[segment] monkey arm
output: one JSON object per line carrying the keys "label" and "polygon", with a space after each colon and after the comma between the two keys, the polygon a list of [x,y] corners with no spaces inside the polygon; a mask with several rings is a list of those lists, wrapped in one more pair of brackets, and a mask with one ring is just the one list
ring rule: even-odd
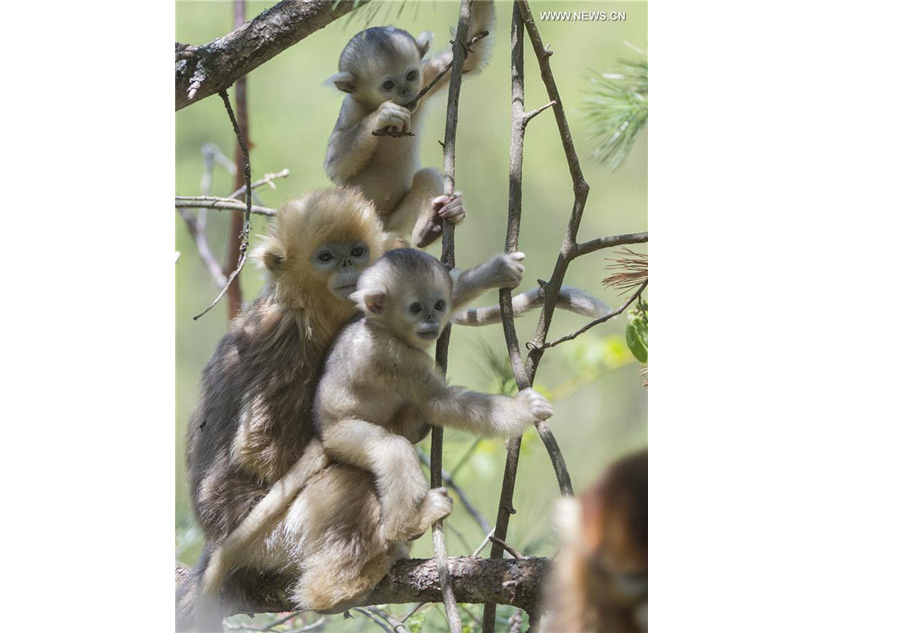
{"label": "monkey arm", "polygon": [[[592,318],[598,318],[610,312],[609,307],[604,303],[590,294],[577,288],[564,286],[560,291],[556,307],[584,316]],[[454,315],[452,323],[467,326],[482,326],[501,322],[500,305],[496,305],[467,309]],[[512,297],[512,311],[515,318],[543,305],[544,301],[544,288],[538,287]]]}
{"label": "monkey arm", "polygon": [[[435,218],[431,203],[432,199],[440,195],[442,191],[442,177],[436,169],[426,168],[418,171],[414,174],[411,188],[404,196],[394,211],[384,218],[384,227],[386,231],[394,231],[402,235],[408,235],[412,232],[412,242],[419,248],[423,248],[432,242],[440,235],[440,220]],[[438,230],[432,230],[437,225]]]}
{"label": "monkey arm", "polygon": [[[475,0],[472,5],[468,35],[470,40],[476,34],[487,31],[489,35],[472,44],[463,66],[463,73],[479,73],[490,59],[493,44],[496,21],[496,13],[493,0]],[[452,49],[447,49],[426,60],[423,70],[424,85],[428,85],[437,75],[452,63],[453,55]],[[449,83],[450,73],[446,72],[422,99],[433,96],[441,89]]]}
{"label": "monkey arm", "polygon": [[377,129],[378,111],[367,113],[349,96],[344,100],[338,120],[329,140],[324,167],[327,175],[334,182],[340,184],[360,172],[371,159],[380,139],[372,134]]}

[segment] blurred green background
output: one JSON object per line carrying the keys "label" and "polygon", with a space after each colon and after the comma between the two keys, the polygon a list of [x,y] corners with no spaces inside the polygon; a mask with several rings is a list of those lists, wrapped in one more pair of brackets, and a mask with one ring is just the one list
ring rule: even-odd
{"label": "blurred green background", "polygon": [[[344,95],[322,82],[337,70],[337,59],[346,41],[365,26],[391,23],[415,33],[434,31],[433,51],[448,47],[458,16],[458,1],[386,3],[368,25],[373,9],[364,7],[319,31],[252,72],[247,78],[253,179],[288,168],[292,175],[276,181],[277,189],[258,189],[263,204],[275,208],[284,200],[330,184],[322,168],[327,141]],[[613,172],[590,159],[594,145],[584,108],[590,71],[615,71],[617,59],[634,57],[625,42],[647,50],[647,4],[642,2],[532,2],[532,9],[544,41],[555,51],[551,61],[590,191],[578,240],[647,229],[647,138],[642,133],[625,163]],[[591,482],[611,460],[647,443],[646,389],[637,363],[624,344],[625,315],[545,354],[537,374],[536,387],[552,399],[556,412],[550,422],[566,458],[577,493]],[[462,83],[457,144],[457,189],[463,192],[468,216],[457,230],[457,262],[460,267],[475,265],[503,248],[506,223],[510,123],[509,28],[512,3],[499,1],[494,56],[483,73]],[[194,564],[203,538],[194,527],[184,480],[184,434],[202,369],[228,325],[225,300],[199,320],[192,320],[218,293],[181,218],[176,213],[177,291],[176,443],[178,470],[176,495],[177,557],[181,563]],[[547,111],[530,123],[525,138],[521,248],[527,255],[524,289],[551,275],[572,206],[572,186],[552,112]],[[536,432],[525,434],[508,543],[523,552],[546,555],[553,553],[552,506],[559,489],[548,458]],[[176,113],[176,193],[199,196],[204,167],[202,147],[212,142],[233,160],[235,139],[221,100],[215,95]],[[451,382],[482,390],[498,390],[499,382],[488,357],[505,357],[502,328],[498,325],[481,328],[453,328],[448,376]],[[491,525],[496,515],[505,452],[502,440],[482,440],[455,478]],[[232,2],[177,2],[176,41],[198,45],[229,32],[233,26]],[[580,258],[571,264],[565,283],[589,290],[615,309],[626,297],[601,285],[610,249]],[[469,555],[485,535],[458,502],[448,522],[449,555]],[[432,102],[422,140],[422,165],[440,167],[447,91]],[[548,102],[530,44],[525,40],[526,111]],[[540,20],[539,11],[625,11],[627,20],[618,22]],[[210,211],[206,231],[214,254],[224,259],[229,213]],[[448,430],[445,441],[445,468],[451,469],[473,443],[472,436]],[[549,338],[559,337],[585,324],[586,318],[556,311]],[[246,303],[262,288],[262,274],[249,264],[240,277]],[[233,189],[233,178],[217,166],[212,184],[212,195],[228,195]],[[520,342],[531,340],[538,311],[517,321]],[[431,556],[431,540],[427,535],[414,544],[413,556]],[[266,218],[254,215],[251,242],[266,230]],[[248,19],[272,5],[249,2]],[[497,296],[491,292],[480,304],[496,303]],[[646,253],[646,244],[632,248]],[[428,251],[438,255],[439,244]]]}

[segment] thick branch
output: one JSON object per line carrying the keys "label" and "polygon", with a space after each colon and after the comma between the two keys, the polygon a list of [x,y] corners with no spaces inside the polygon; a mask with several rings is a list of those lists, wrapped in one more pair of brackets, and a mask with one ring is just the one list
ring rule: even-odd
{"label": "thick branch", "polygon": [[205,44],[195,46],[176,44],[175,71],[175,109],[179,110],[231,86],[236,80],[301,40],[370,0],[285,0],[228,34]]}
{"label": "thick branch", "polygon": [[[485,559],[478,557],[451,557],[450,562],[452,588],[459,602],[481,604],[489,600],[501,604],[508,604],[533,612],[540,604],[540,591],[550,568],[550,563],[546,558],[526,557],[520,560],[508,559]],[[425,602],[442,602],[442,596],[437,567],[434,559],[408,559],[399,561],[369,595],[355,606]],[[248,604],[236,605],[234,613],[277,612],[289,611],[293,609],[287,598],[287,589],[297,579],[287,576],[270,576],[255,583]],[[180,567],[176,572],[176,581],[181,582],[189,577],[189,570]],[[344,604],[340,612],[349,608]]]}

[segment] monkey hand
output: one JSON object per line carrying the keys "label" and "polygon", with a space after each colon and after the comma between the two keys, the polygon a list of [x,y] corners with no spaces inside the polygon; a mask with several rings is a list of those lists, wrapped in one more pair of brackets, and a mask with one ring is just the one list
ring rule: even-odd
{"label": "monkey hand", "polygon": [[[449,195],[441,195],[431,200],[432,209],[437,217],[453,224],[458,224],[467,216],[463,205],[461,192],[454,192]],[[439,232],[441,224],[436,225]]]}
{"label": "monkey hand", "polygon": [[522,432],[529,426],[534,424],[541,420],[545,420],[552,416],[553,412],[552,406],[546,398],[531,388],[527,388],[519,392],[513,399],[516,407],[517,417],[516,421]]}
{"label": "monkey hand", "polygon": [[511,289],[517,287],[522,282],[524,271],[524,266],[521,262],[525,259],[525,254],[521,252],[515,252],[507,254],[500,254],[487,261],[484,265],[486,267],[484,273],[484,285],[487,287]]}
{"label": "monkey hand", "polygon": [[374,114],[375,123],[373,128],[377,131],[384,131],[389,134],[394,135],[405,135],[409,133],[410,127],[410,111],[404,107],[389,101],[385,101],[379,107]]}

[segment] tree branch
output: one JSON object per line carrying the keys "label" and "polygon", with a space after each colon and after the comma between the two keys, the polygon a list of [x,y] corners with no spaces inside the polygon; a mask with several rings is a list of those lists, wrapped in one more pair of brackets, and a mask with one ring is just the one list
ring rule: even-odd
{"label": "tree branch", "polygon": [[584,243],[578,244],[571,250],[571,255],[570,260],[602,249],[618,246],[648,242],[648,232],[637,233],[603,237],[588,241]]}
{"label": "tree branch", "polygon": [[[510,559],[486,559],[478,557],[451,557],[450,578],[453,591],[459,602],[480,604],[490,600],[499,604],[509,604],[531,612],[539,608],[542,585],[549,572],[551,563],[546,558],[526,557],[520,560]],[[354,606],[413,603],[418,602],[435,603],[443,601],[437,565],[434,559],[404,559],[395,564],[386,576],[367,597]],[[287,597],[290,585],[296,581],[296,577],[289,575],[269,575],[253,583],[248,602],[234,606],[234,613],[281,612],[294,610]],[[190,576],[190,569],[176,567],[176,583],[187,581]],[[345,611],[348,607],[344,605],[336,613]]]}
{"label": "tree branch", "polygon": [[[246,212],[246,204],[240,201],[212,196],[176,196],[174,207],[179,209],[186,208],[201,208],[217,210],[229,210]],[[251,208],[251,213],[268,216],[274,216],[278,213],[275,209],[253,205]]]}
{"label": "tree branch", "polygon": [[228,34],[205,44],[195,46],[176,43],[175,68],[175,107],[176,111],[229,87],[238,79],[311,34],[370,0],[284,0]]}

